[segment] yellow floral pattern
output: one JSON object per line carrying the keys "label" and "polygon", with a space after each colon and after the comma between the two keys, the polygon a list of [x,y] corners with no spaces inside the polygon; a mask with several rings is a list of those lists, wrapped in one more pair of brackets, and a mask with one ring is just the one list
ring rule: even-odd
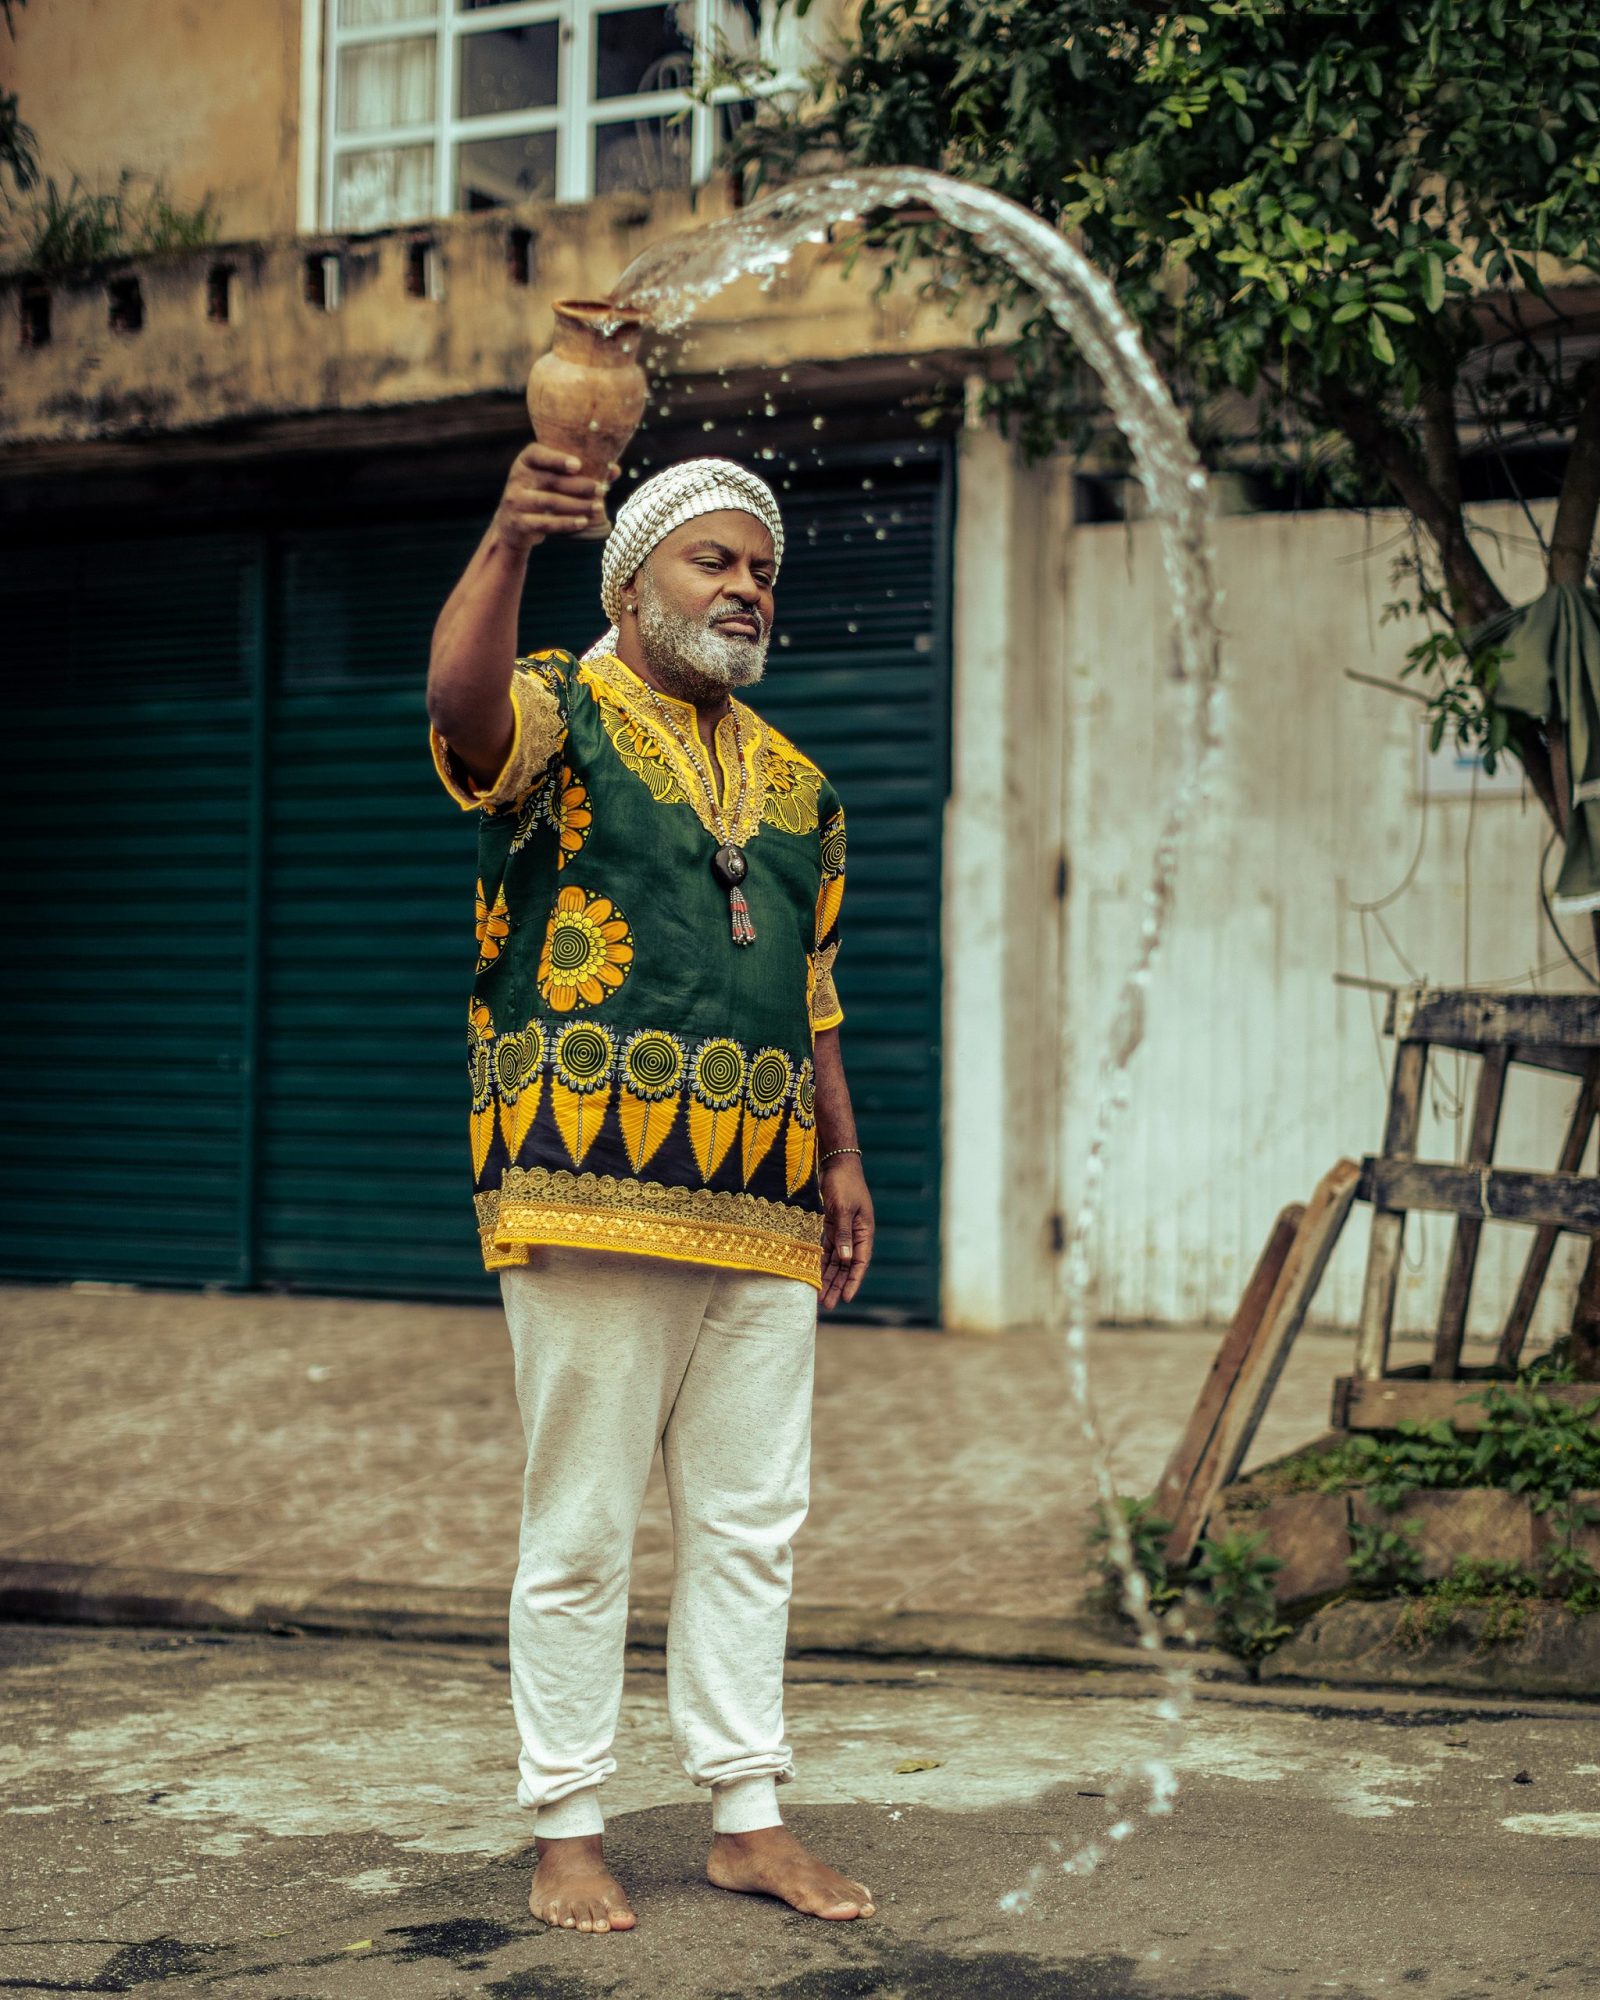
{"label": "yellow floral pattern", "polygon": [[593,817],[586,788],[564,764],[548,795],[548,817],[556,836],[558,870],[563,869],[582,848],[589,835]]}
{"label": "yellow floral pattern", "polygon": [[548,922],[535,982],[545,1002],[557,1012],[570,1012],[580,1004],[597,1005],[625,982],[634,954],[633,937],[626,918],[607,897],[592,897],[582,888],[569,887],[560,891]]}
{"label": "yellow floral pattern", "polygon": [[503,886],[498,889],[492,907],[487,901],[481,877],[476,884],[476,936],[479,948],[478,970],[482,971],[498,959],[505,941],[510,933],[511,925]]}

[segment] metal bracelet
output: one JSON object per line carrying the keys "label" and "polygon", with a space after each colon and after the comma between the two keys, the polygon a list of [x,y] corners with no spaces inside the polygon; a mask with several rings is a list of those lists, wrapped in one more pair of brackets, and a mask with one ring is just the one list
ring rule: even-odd
{"label": "metal bracelet", "polygon": [[862,1149],[856,1146],[848,1146],[828,1150],[821,1155],[819,1162],[819,1167],[826,1165],[828,1161],[836,1157],[851,1155],[862,1157]]}

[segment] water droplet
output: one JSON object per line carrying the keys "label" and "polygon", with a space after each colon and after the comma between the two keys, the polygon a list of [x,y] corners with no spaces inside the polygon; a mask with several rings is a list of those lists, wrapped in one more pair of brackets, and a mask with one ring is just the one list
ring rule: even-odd
{"label": "water droplet", "polygon": [[711,432],[714,428],[714,420],[708,419],[703,421],[701,427],[703,432]]}
{"label": "water droplet", "polygon": [[846,629],[848,633],[855,634],[859,632],[859,626],[857,621],[847,621]]}
{"label": "water droplet", "polygon": [[780,383],[785,384],[789,383],[791,379],[790,375],[788,371],[781,371],[778,378]]}
{"label": "water droplet", "polygon": [[778,645],[782,648],[786,648],[791,644],[790,637],[787,633],[780,633],[778,636]]}
{"label": "water droplet", "polygon": [[775,456],[774,450],[770,447],[762,447],[758,455],[764,460],[772,460]]}
{"label": "water droplet", "polygon": [[873,490],[875,482],[869,477],[864,477],[861,481],[862,490],[867,491]]}
{"label": "water droplet", "polygon": [[824,426],[825,420],[821,415],[813,416],[811,427],[815,430],[821,430]]}
{"label": "water droplet", "polygon": [[887,530],[880,528],[875,531],[875,540],[882,542],[888,540]]}
{"label": "water droplet", "polygon": [[665,417],[670,414],[670,409],[668,404],[662,404],[657,407],[657,412],[658,416]]}
{"label": "water droplet", "polygon": [[763,407],[763,413],[767,418],[775,417],[778,413],[777,407],[772,401],[768,400]]}

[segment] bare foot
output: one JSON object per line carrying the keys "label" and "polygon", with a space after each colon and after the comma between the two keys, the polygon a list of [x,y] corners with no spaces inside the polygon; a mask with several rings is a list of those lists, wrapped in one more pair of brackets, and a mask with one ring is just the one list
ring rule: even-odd
{"label": "bare foot", "polygon": [[716,1886],[733,1891],[764,1894],[783,1900],[802,1913],[830,1920],[846,1920],[875,1914],[871,1890],[819,1861],[784,1827],[776,1826],[744,1834],[714,1836],[707,1866],[708,1879]]}
{"label": "bare foot", "polygon": [[632,1929],[637,1920],[618,1881],[605,1865],[602,1839],[599,1835],[535,1841],[538,1860],[529,1893],[530,1914],[551,1926],[593,1933]]}

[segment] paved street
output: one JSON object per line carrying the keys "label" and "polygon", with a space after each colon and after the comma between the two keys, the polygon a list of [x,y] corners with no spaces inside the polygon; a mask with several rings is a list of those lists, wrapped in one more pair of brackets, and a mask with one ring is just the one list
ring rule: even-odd
{"label": "paved street", "polygon": [[[0,1436],[9,1472],[0,1490],[0,1556],[60,1561],[508,1590],[514,1565],[522,1454],[505,1324],[498,1308],[332,1299],[149,1293],[112,1289],[0,1287]],[[819,1340],[811,1515],[797,1543],[796,1605],[967,1618],[1063,1618],[1078,1610],[1089,1574],[1086,1537],[1095,1485],[1069,1410],[1058,1342],[1045,1332],[976,1339],[826,1323]],[[1094,1343],[1093,1389],[1123,1490],[1148,1491],[1179,1434],[1220,1339],[1218,1329],[1106,1331]],[[1254,1449],[1258,1459],[1302,1443],[1325,1427],[1333,1376],[1349,1368],[1350,1337],[1307,1332],[1294,1353]],[[671,1528],[658,1464],[637,1537],[632,1588],[635,1601],[664,1603],[671,1581]]]}
{"label": "paved street", "polygon": [[[272,2000],[433,2000],[480,1993],[496,2000],[868,2000],[1278,2000],[1278,1996],[1593,1994],[1600,1985],[1594,1894],[1600,1851],[1600,1759],[1593,1713],[1550,1704],[1454,1706],[1404,1696],[1309,1703],[1236,1687],[1201,1692],[1172,1819],[1148,1822],[1090,1879],[1064,1877],[1057,1856],[1105,1825],[1105,1777],[1154,1745],[1156,1681],[1138,1676],[801,1662],[791,1668],[790,1718],[802,1770],[786,1801],[793,1824],[875,1887],[881,1915],[859,1926],[827,1926],[710,1889],[700,1878],[707,1814],[670,1759],[657,1659],[635,1661],[609,1804],[612,1849],[639,1903],[637,1933],[592,1939],[546,1933],[524,1914],[527,1824],[511,1799],[512,1744],[504,1657],[485,1649],[11,1628],[0,1631],[5,1889],[0,1918],[0,1989],[27,1993],[160,1991]],[[1008,1914],[1001,1898],[1033,1880],[1029,1906]]]}

